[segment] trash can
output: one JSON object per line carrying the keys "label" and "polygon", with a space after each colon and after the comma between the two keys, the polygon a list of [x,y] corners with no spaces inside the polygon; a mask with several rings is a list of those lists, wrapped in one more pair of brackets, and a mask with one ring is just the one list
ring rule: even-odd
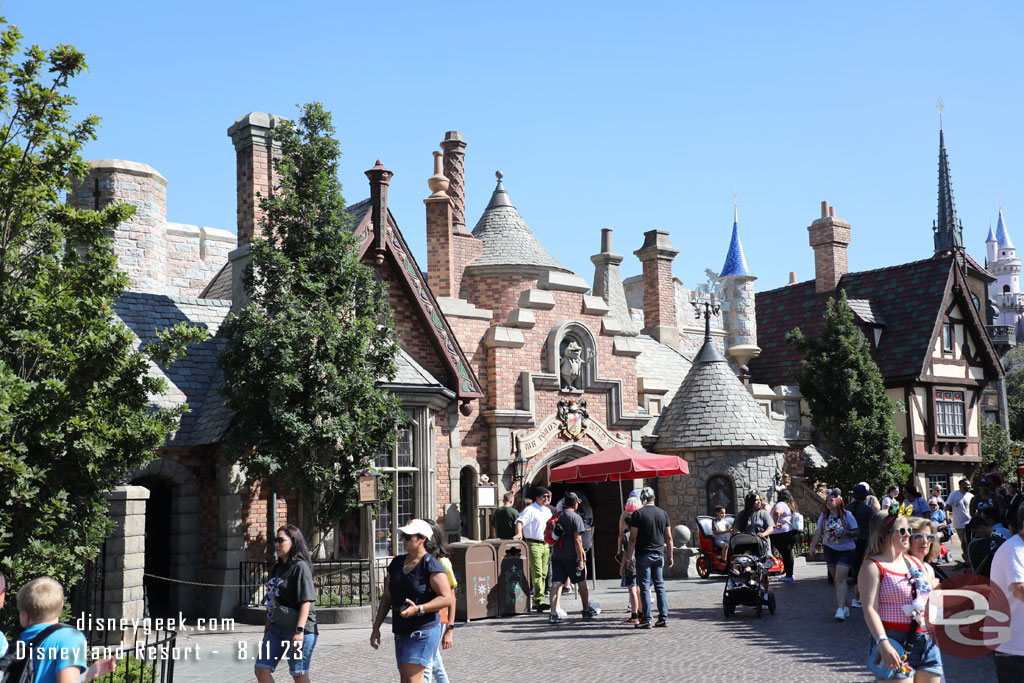
{"label": "trash can", "polygon": [[497,580],[495,547],[488,543],[479,543],[454,543],[449,546],[454,573],[458,584],[456,591],[456,619],[464,621],[497,616]]}
{"label": "trash can", "polygon": [[496,552],[497,582],[497,612],[499,616],[505,616],[525,613],[529,611],[530,590],[529,577],[529,555],[526,541],[516,540],[488,539],[486,542],[492,545]]}

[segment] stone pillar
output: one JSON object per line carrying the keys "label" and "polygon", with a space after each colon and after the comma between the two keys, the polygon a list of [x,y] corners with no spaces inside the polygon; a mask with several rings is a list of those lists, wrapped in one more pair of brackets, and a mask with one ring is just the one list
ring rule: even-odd
{"label": "stone pillar", "polygon": [[821,217],[808,226],[810,246],[814,249],[815,261],[815,293],[831,292],[835,290],[842,276],[848,272],[847,249],[851,241],[851,225],[835,216],[835,206],[829,206],[827,201],[822,201],[821,206]]}
{"label": "stone pillar", "polygon": [[[109,619],[141,619],[144,615],[144,600],[143,577],[145,569],[145,542],[146,502],[150,496],[149,490],[139,486],[120,486],[104,495],[108,503],[108,516],[115,522],[115,528],[106,541],[104,572],[104,594],[103,617]],[[123,634],[113,633],[108,636],[108,643],[120,642]]]}
{"label": "stone pillar", "polygon": [[453,228],[455,232],[466,233],[465,204],[465,184],[464,161],[466,144],[459,131],[447,131],[441,145],[444,152],[443,172],[450,182],[446,191],[453,203],[452,212]]}
{"label": "stone pillar", "polygon": [[116,227],[113,232],[114,252],[117,257],[119,269],[127,273],[131,281],[129,291],[165,294],[167,249],[165,238],[167,180],[153,168],[143,163],[114,159],[88,161],[90,169],[86,177],[77,181],[68,197],[69,205],[82,210],[100,210],[112,202],[133,205],[137,210],[132,218]]}
{"label": "stone pillar", "polygon": [[674,280],[672,270],[672,262],[680,250],[671,247],[668,231],[652,230],[645,233],[645,241],[643,247],[633,253],[641,260],[643,268],[642,275],[644,302],[644,328],[642,332],[674,347],[679,348],[679,336],[675,305]]}
{"label": "stone pillar", "polygon": [[259,206],[260,200],[257,194],[268,197],[272,194],[277,181],[273,168],[273,158],[280,154],[280,145],[270,139],[270,131],[286,119],[263,112],[251,112],[239,118],[228,128],[227,133],[234,143],[236,158],[237,239],[239,245],[248,243],[256,232],[263,213]]}
{"label": "stone pillar", "polygon": [[[242,497],[246,490],[246,479],[242,468],[237,464],[230,463],[222,457],[217,467],[218,507],[218,527],[217,572],[218,582],[224,585],[240,583],[239,563],[248,559],[245,547],[245,522],[242,512]],[[234,588],[220,588],[218,592],[217,611],[220,617],[231,617],[238,602],[238,590]]]}

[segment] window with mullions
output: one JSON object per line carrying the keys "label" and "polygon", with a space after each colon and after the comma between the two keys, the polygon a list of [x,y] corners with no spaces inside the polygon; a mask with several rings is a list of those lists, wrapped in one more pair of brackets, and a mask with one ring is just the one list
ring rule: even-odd
{"label": "window with mullions", "polygon": [[379,556],[390,556],[400,553],[400,548],[397,529],[406,524],[415,517],[415,498],[418,469],[416,465],[414,432],[417,426],[413,419],[412,414],[407,412],[408,425],[398,431],[395,447],[391,452],[379,454],[376,463],[378,468],[392,480],[393,495],[389,501],[382,502],[378,509],[376,525],[375,553]]}
{"label": "window with mullions", "polygon": [[965,404],[963,391],[935,390],[935,408],[936,436],[941,437],[966,437],[965,426]]}
{"label": "window with mullions", "polygon": [[953,329],[952,325],[948,323],[943,323],[943,351],[948,352],[952,352],[954,343],[953,334]]}

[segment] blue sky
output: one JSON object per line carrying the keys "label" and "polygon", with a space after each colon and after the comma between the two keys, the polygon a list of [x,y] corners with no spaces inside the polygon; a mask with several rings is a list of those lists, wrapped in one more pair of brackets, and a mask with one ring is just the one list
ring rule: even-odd
{"label": "blue sky", "polygon": [[368,195],[364,172],[379,158],[394,172],[389,203],[424,269],[424,205],[432,156],[446,130],[459,129],[467,141],[467,221],[472,227],[490,198],[496,168],[504,171],[507,191],[526,221],[555,258],[590,281],[602,227],[611,227],[626,277],[641,272],[633,253],[649,228],[667,229],[678,249],[674,273],[690,287],[704,280],[704,268],[720,269],[729,243],[734,187],[738,194],[741,236],[759,290],[782,286],[793,270],[801,281],[814,277],[806,229],[827,199],[853,227],[849,269],[862,270],[930,257],[937,197],[938,96],[946,103],[944,122],[957,208],[971,253],[983,259],[985,235],[1001,201],[1010,234],[1024,241],[1024,139],[1021,134],[1022,6],[1014,2],[708,3],[258,2],[55,2],[23,0],[3,3],[0,13],[43,48],[68,42],[85,52],[91,71],[72,84],[82,111],[103,117],[99,139],[85,149],[86,158],[121,158],[148,163],[168,178],[168,220],[235,230],[235,157],[226,129],[237,117],[255,109],[290,116],[298,103],[319,100],[332,112],[344,155],[340,176],[350,203]]}

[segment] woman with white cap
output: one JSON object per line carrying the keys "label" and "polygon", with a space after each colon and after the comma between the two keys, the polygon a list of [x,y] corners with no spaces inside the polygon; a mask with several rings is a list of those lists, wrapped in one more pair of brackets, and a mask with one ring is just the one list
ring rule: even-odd
{"label": "woman with white cap", "polygon": [[390,608],[396,658],[402,683],[422,683],[425,668],[430,665],[442,636],[439,612],[449,606],[452,598],[448,580],[442,565],[430,552],[433,547],[433,532],[426,520],[415,519],[398,529],[406,554],[395,557],[388,567],[383,596],[371,630],[370,645],[377,650],[381,641],[380,628]]}

